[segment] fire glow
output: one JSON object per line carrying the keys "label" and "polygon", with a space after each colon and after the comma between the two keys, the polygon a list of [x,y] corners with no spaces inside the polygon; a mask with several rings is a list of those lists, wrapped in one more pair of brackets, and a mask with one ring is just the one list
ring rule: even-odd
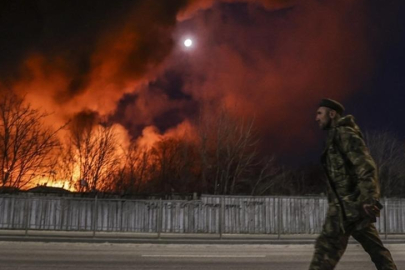
{"label": "fire glow", "polygon": [[[121,126],[121,132],[117,136],[121,146],[116,152],[121,154],[127,150],[131,140],[148,149],[166,138],[182,138],[183,134],[195,135],[198,128],[196,116],[200,106],[214,103],[224,107],[237,117],[244,118],[254,117],[261,136],[267,139],[273,150],[282,149],[287,152],[311,143],[313,135],[302,132],[311,124],[314,103],[326,94],[339,100],[351,94],[370,69],[369,50],[363,39],[362,28],[351,27],[351,19],[355,19],[357,26],[367,22],[361,15],[362,5],[355,6],[347,1],[339,3],[318,3],[310,1],[302,5],[306,8],[277,11],[292,6],[295,1],[269,0],[223,0],[228,6],[235,2],[244,2],[248,4],[233,7],[246,14],[248,23],[235,19],[235,14],[210,0],[168,1],[151,1],[141,0],[125,9],[116,9],[120,16],[110,19],[102,17],[97,10],[76,9],[65,12],[78,12],[89,13],[88,30],[78,31],[70,29],[65,35],[51,35],[60,31],[55,27],[62,22],[51,24],[44,19],[45,37],[50,40],[29,41],[15,64],[17,71],[13,76],[3,75],[0,80],[9,82],[3,91],[13,91],[26,98],[34,107],[51,113],[47,121],[54,126],[61,126],[78,114],[89,111],[101,118],[111,119]],[[63,179],[37,179],[38,183],[73,189],[81,179],[76,167],[72,183]],[[98,18],[99,14],[103,23],[93,24],[90,18]],[[62,21],[54,14],[42,14]],[[50,48],[40,44],[61,44]],[[40,10],[58,10],[44,8]],[[355,54],[357,61],[352,61]]]}

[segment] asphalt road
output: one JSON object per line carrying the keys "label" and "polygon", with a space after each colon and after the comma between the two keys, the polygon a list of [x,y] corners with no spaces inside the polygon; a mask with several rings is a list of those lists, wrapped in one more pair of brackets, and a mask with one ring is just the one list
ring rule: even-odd
{"label": "asphalt road", "polygon": [[[90,270],[117,269],[121,270],[146,269],[207,269],[211,270],[238,269],[249,269],[302,270],[307,269],[313,250],[313,245],[182,245],[172,244],[168,245],[160,244],[128,244],[64,243],[7,242],[0,242],[0,270],[54,270],[61,269],[66,270],[81,269]],[[336,269],[341,270],[345,269],[356,270],[375,269],[368,256],[358,245],[350,245],[343,258]],[[399,269],[405,269],[405,244],[392,244],[387,246],[391,251]]]}

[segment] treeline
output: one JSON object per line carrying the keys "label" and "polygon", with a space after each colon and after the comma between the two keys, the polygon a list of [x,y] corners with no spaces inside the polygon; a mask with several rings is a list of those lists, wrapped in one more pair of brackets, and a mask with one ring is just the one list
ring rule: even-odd
{"label": "treeline", "polygon": [[[260,142],[252,120],[234,118],[224,110],[215,113],[203,112],[196,122],[192,134],[181,136],[163,136],[152,144],[144,145],[135,139],[124,145],[121,139],[122,135],[116,125],[104,121],[91,112],[84,112],[60,127],[53,129],[46,124],[50,115],[34,109],[22,99],[12,94],[3,94],[0,103],[0,165],[1,187],[24,189],[34,186],[38,183],[46,183],[50,186],[56,183],[63,183],[63,187],[80,192],[106,192],[124,195],[139,194],[161,194],[184,193],[264,195],[302,195],[323,193],[326,187],[324,175],[319,165],[307,165],[297,169],[288,169],[278,164],[274,156],[266,157],[259,150]],[[400,196],[405,193],[405,146],[389,132],[366,133],[366,138],[373,156],[379,165],[379,173],[383,196]]]}

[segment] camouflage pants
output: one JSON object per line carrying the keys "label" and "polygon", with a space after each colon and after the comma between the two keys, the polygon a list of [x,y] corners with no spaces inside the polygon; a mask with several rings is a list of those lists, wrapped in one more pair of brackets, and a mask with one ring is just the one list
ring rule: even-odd
{"label": "camouflage pants", "polygon": [[380,239],[377,231],[374,225],[372,224],[360,230],[355,230],[354,224],[351,226],[345,226],[345,233],[343,233],[339,226],[339,219],[337,215],[335,216],[327,216],[323,228],[321,235],[318,238],[315,245],[315,252],[309,270],[333,270],[345,251],[347,246],[349,237],[351,236],[358,241],[370,256],[375,265],[378,270],[397,270],[389,250],[384,247]]}

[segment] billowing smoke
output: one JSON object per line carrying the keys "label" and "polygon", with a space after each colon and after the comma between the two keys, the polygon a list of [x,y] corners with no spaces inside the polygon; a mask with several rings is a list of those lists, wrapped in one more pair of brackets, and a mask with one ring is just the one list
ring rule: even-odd
{"label": "billowing smoke", "polygon": [[218,1],[212,0],[189,0],[187,6],[179,12],[177,16],[179,20],[183,20],[192,17],[197,12],[201,10],[205,10],[210,8],[218,2],[233,3],[248,3],[261,6],[269,10],[285,9],[286,8],[292,7],[299,1],[295,0],[222,0]]}
{"label": "billowing smoke", "polygon": [[[149,136],[155,138],[166,132],[175,135],[187,130],[191,132],[201,106],[205,104],[215,104],[226,108],[239,117],[254,118],[264,140],[272,151],[289,151],[297,147],[309,148],[314,137],[312,120],[318,100],[323,97],[331,97],[343,101],[359,89],[373,70],[375,48],[368,29],[373,19],[368,11],[382,4],[375,1],[345,1],[231,0],[195,0],[155,1],[148,0],[90,1],[21,1],[7,1],[1,8],[0,76],[0,87],[26,96],[33,105],[54,113],[51,121],[61,123],[74,116],[79,117],[83,111],[107,117],[125,127],[133,138]],[[182,46],[182,39],[189,36],[194,38],[194,46],[186,51]]]}
{"label": "billowing smoke", "polygon": [[[161,131],[180,123],[186,119],[197,114],[201,104],[217,104],[226,108],[241,118],[254,118],[265,142],[265,151],[291,152],[296,148],[300,151],[310,148],[315,138],[313,118],[319,100],[323,97],[331,97],[343,101],[352,93],[357,91],[372,70],[372,48],[364,36],[364,28],[368,22],[366,14],[362,11],[363,5],[352,1],[326,3],[317,1],[303,2],[281,6],[269,6],[258,5],[256,1],[239,1],[235,3],[204,1],[199,1],[188,7],[189,12],[185,14],[174,33],[174,39],[179,42],[165,62],[165,68],[158,74],[157,79],[147,85],[143,90],[144,94],[137,93],[132,96],[132,102],[119,106],[117,114],[123,119],[135,119],[126,124],[129,128],[142,127],[137,121],[141,119],[148,121],[147,125],[157,125]],[[186,50],[181,43],[187,36],[195,40],[195,46]],[[141,111],[150,104],[157,104],[150,107],[146,116]]]}

